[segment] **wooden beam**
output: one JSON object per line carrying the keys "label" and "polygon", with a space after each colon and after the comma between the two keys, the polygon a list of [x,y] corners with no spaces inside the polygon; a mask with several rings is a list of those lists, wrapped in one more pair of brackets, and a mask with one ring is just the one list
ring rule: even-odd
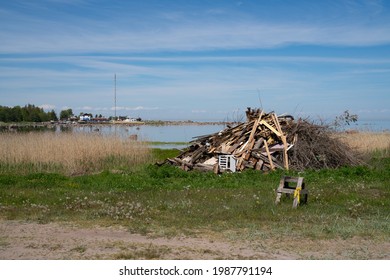
{"label": "wooden beam", "polygon": [[269,151],[268,145],[266,140],[264,140],[264,146],[265,146],[268,158],[271,168],[271,170],[274,170],[275,168],[270,154]]}
{"label": "wooden beam", "polygon": [[275,124],[281,135],[280,136],[281,139],[283,144],[283,154],[284,168],[287,170],[289,170],[289,164],[287,150],[288,146],[287,142],[286,137],[281,128],[280,124],[276,115],[274,113],[272,116]]}
{"label": "wooden beam", "polygon": [[262,110],[257,120],[255,121],[253,126],[252,129],[251,133],[248,140],[250,144],[254,138],[254,136],[255,134],[262,117],[263,113],[263,112]]}
{"label": "wooden beam", "polygon": [[261,119],[260,124],[266,125],[265,126],[268,128],[278,136],[280,137],[281,135],[282,134],[278,131],[268,123],[264,120],[262,120]]}

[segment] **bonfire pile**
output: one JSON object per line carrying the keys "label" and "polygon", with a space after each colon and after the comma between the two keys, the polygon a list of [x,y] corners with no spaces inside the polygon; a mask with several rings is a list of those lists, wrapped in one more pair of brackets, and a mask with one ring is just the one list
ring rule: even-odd
{"label": "bonfire pile", "polygon": [[179,166],[185,170],[195,170],[221,172],[221,166],[226,167],[226,165],[221,165],[221,160],[226,161],[226,157],[234,161],[234,171],[241,171],[247,168],[263,171],[268,171],[278,169],[288,169],[301,170],[308,168],[318,169],[323,168],[333,168],[345,165],[354,165],[358,163],[358,159],[351,149],[336,138],[332,136],[332,132],[327,127],[313,124],[301,119],[296,122],[292,116],[278,116],[273,112],[267,113],[259,109],[248,108],[246,112],[246,122],[225,129],[217,133],[209,135],[196,137],[180,155],[174,158],[169,158],[164,162]]}

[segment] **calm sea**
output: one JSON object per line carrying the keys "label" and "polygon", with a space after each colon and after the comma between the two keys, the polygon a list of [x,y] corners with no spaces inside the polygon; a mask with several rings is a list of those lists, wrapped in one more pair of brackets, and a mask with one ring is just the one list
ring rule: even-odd
{"label": "calm sea", "polygon": [[155,144],[154,147],[169,148],[183,148],[187,146],[187,144],[178,144],[177,142],[191,142],[195,137],[205,135],[216,133],[224,129],[225,125],[217,124],[213,125],[166,125],[162,126],[146,125],[135,126],[115,125],[94,125],[76,126],[71,128],[73,132],[96,133],[104,135],[116,135],[124,139],[136,135],[138,140],[157,142],[168,142],[168,144]]}
{"label": "calm sea", "polygon": [[351,129],[355,129],[365,131],[373,131],[377,132],[384,131],[390,132],[390,119],[384,119],[370,120],[366,120],[362,119],[364,120],[360,120],[355,124],[350,125]]}
{"label": "calm sea", "polygon": [[[166,125],[162,126],[146,125],[135,126],[115,125],[92,125],[76,126],[71,128],[73,132],[90,132],[99,133],[105,135],[113,134],[125,138],[131,135],[137,135],[139,140],[158,142],[188,142],[194,139],[194,137],[211,134],[223,130],[226,126],[222,124],[209,124],[203,125],[192,124],[188,125]],[[390,120],[360,120],[357,122],[344,127],[344,129],[354,129],[364,131],[373,131],[377,132],[384,131],[390,131]]]}
{"label": "calm sea", "polygon": [[[116,135],[122,138],[128,138],[134,135],[137,135],[138,140],[157,142],[167,142],[170,144],[155,144],[154,147],[169,148],[183,148],[187,146],[186,144],[170,143],[168,142],[189,142],[199,136],[216,133],[224,129],[226,126],[221,124],[205,125],[200,125],[193,124],[189,125],[166,125],[162,126],[146,125],[135,126],[113,125],[89,125],[72,127],[72,132],[96,133],[104,135]],[[344,129],[348,129],[364,131],[372,131],[376,132],[385,131],[390,131],[390,120],[360,120],[357,122],[345,127]]]}

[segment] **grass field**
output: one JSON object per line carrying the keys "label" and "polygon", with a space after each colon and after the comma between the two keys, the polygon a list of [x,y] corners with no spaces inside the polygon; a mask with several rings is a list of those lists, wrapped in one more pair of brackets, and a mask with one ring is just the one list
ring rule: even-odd
{"label": "grass field", "polygon": [[[84,227],[97,226],[123,226],[131,232],[151,236],[171,237],[176,236],[212,236],[221,240],[236,242],[265,239],[282,240],[292,239],[315,240],[352,240],[356,238],[378,242],[387,242],[390,238],[390,159],[387,147],[365,151],[368,162],[364,165],[356,167],[345,167],[334,170],[308,170],[299,174],[304,177],[310,193],[308,203],[292,210],[292,198],[283,197],[281,205],[275,206],[275,190],[282,175],[287,174],[281,171],[265,174],[250,170],[240,173],[228,173],[217,175],[212,173],[186,172],[171,166],[156,167],[152,162],[173,156],[178,152],[174,150],[151,150],[141,146],[148,152],[141,154],[142,160],[135,156],[127,168],[122,162],[112,161],[108,164],[93,168],[94,172],[84,172],[75,176],[69,176],[67,169],[39,169],[25,159],[20,161],[1,163],[0,188],[0,219],[31,221],[46,224],[52,222],[71,222]],[[33,166],[31,173],[24,166]],[[109,152],[100,158],[111,157]],[[100,161],[98,156],[90,162]],[[289,175],[299,175],[291,171]],[[347,258],[357,258],[352,255]],[[39,147],[38,142],[34,147]]]}

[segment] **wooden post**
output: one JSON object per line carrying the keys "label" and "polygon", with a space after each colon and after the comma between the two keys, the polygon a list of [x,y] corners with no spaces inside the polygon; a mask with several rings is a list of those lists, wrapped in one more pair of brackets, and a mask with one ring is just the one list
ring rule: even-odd
{"label": "wooden post", "polygon": [[270,154],[267,142],[268,141],[264,140],[264,145],[267,153],[268,159],[270,163],[271,170],[274,170],[275,168]]}
{"label": "wooden post", "polygon": [[276,115],[274,113],[272,116],[275,124],[277,128],[281,135],[280,136],[281,139],[283,144],[283,152],[284,168],[287,170],[289,170],[289,166],[287,150],[287,143],[286,136],[283,132],[281,128],[280,124]]}

